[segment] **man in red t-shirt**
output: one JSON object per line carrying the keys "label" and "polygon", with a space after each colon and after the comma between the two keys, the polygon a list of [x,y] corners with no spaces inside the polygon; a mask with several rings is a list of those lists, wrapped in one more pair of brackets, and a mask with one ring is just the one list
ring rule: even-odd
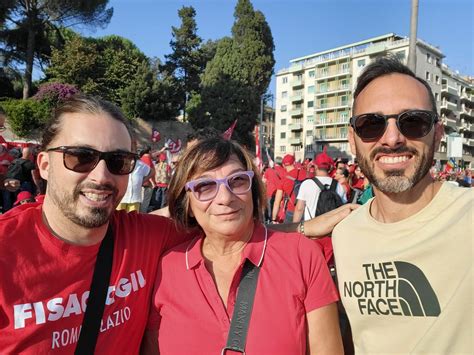
{"label": "man in red t-shirt", "polygon": [[36,354],[42,353],[73,354],[76,348],[88,299],[98,251],[108,229],[111,228],[114,247],[110,280],[105,280],[107,293],[95,351],[101,354],[138,353],[147,319],[153,284],[160,255],[167,249],[184,241],[187,236],[177,233],[173,223],[167,219],[155,216],[114,211],[127,188],[128,175],[133,169],[136,156],[131,150],[131,137],[127,120],[116,107],[107,102],[88,97],[76,97],[59,108],[45,131],[43,139],[43,151],[38,154],[37,162],[41,176],[48,181],[46,193],[43,204],[34,203],[18,206],[0,217],[0,352]]}
{"label": "man in red t-shirt", "polygon": [[285,176],[282,177],[276,192],[274,204],[272,212],[272,222],[286,222],[291,223],[293,220],[293,216],[296,197],[294,191],[295,180],[304,180],[306,177],[306,169],[297,169],[295,166],[295,159],[293,155],[288,154],[283,157],[282,165],[285,170]]}

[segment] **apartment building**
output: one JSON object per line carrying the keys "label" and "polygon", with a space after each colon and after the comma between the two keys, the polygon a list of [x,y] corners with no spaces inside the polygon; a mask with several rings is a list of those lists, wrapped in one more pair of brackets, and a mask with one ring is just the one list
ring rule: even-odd
{"label": "apartment building", "polygon": [[[288,153],[294,154],[297,160],[314,157],[315,153],[321,152],[324,146],[328,146],[328,152],[333,158],[341,157],[353,160],[347,138],[347,134],[351,115],[352,95],[357,79],[364,67],[380,55],[391,53],[406,63],[408,58],[409,38],[391,33],[373,38],[291,60],[290,67],[279,71],[276,76],[275,139],[275,156],[283,156]],[[441,110],[443,122],[452,124],[446,130],[446,134],[459,134],[463,136],[466,154],[462,158],[463,162],[469,164],[474,160],[471,145],[473,134],[473,82],[453,72],[441,63],[444,56],[441,50],[421,40],[417,40],[417,55],[416,74],[427,80],[431,86],[437,102],[438,110],[443,108],[444,99],[448,100],[447,95],[458,94],[456,98],[449,98],[449,102],[456,103],[456,111],[451,104],[448,110]],[[435,157],[442,164],[446,162],[447,140],[445,137]],[[453,85],[451,92],[447,91],[448,81]]]}

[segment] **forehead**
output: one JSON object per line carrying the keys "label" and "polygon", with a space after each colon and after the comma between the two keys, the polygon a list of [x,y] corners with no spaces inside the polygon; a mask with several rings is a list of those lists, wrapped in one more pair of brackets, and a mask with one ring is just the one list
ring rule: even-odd
{"label": "forehead", "polygon": [[403,74],[396,73],[394,74],[385,75],[374,80],[364,88],[357,98],[354,115],[358,115],[364,113],[377,113],[390,114],[399,113],[409,109],[419,109],[430,110],[431,106],[430,99],[427,90],[423,84],[414,78]]}
{"label": "forehead", "polygon": [[98,150],[104,151],[121,150],[131,150],[131,138],[124,124],[110,116],[110,115],[104,112],[99,114],[85,113],[67,113],[62,115],[61,120],[61,125],[59,131],[54,140],[55,145],[79,146],[77,145],[89,146]]}
{"label": "forehead", "polygon": [[229,159],[219,166],[215,168],[206,168],[206,164],[199,164],[196,172],[193,177],[204,176],[210,176],[221,173],[222,174],[229,174],[236,170],[245,169],[244,165],[238,158],[234,153],[229,158]]}

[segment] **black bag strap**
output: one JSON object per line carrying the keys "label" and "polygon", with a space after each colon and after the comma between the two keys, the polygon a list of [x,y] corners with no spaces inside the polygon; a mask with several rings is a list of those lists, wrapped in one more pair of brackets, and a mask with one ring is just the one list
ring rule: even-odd
{"label": "black bag strap", "polygon": [[337,189],[337,184],[338,182],[334,179],[333,178],[330,186],[330,191],[336,191]]}
{"label": "black bag strap", "polygon": [[260,268],[247,259],[244,264],[235,305],[230,326],[228,337],[226,345],[222,350],[221,354],[224,355],[227,349],[245,354],[245,347],[249,323],[251,316],[257,284]]}
{"label": "black bag strap", "polygon": [[313,179],[313,180],[316,184],[320,190],[321,192],[325,190],[326,189],[324,184],[316,177],[314,178]]}
{"label": "black bag strap", "polygon": [[76,355],[89,354],[94,354],[96,344],[101,325],[101,321],[104,310],[113,262],[113,255],[114,243],[113,230],[110,222],[105,236],[102,241],[98,252],[90,289],[90,291],[80,333],[75,352]]}

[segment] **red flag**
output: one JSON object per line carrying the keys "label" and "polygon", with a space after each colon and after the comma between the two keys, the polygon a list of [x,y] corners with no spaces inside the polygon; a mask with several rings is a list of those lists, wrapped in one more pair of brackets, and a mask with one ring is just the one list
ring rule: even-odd
{"label": "red flag", "polygon": [[152,142],[156,143],[157,142],[159,141],[161,137],[160,138],[160,134],[159,132],[156,128],[152,128],[152,133],[151,138]]}
{"label": "red flag", "polygon": [[227,140],[230,140],[232,136],[233,132],[237,122],[237,118],[232,124],[222,135],[223,138]]}

